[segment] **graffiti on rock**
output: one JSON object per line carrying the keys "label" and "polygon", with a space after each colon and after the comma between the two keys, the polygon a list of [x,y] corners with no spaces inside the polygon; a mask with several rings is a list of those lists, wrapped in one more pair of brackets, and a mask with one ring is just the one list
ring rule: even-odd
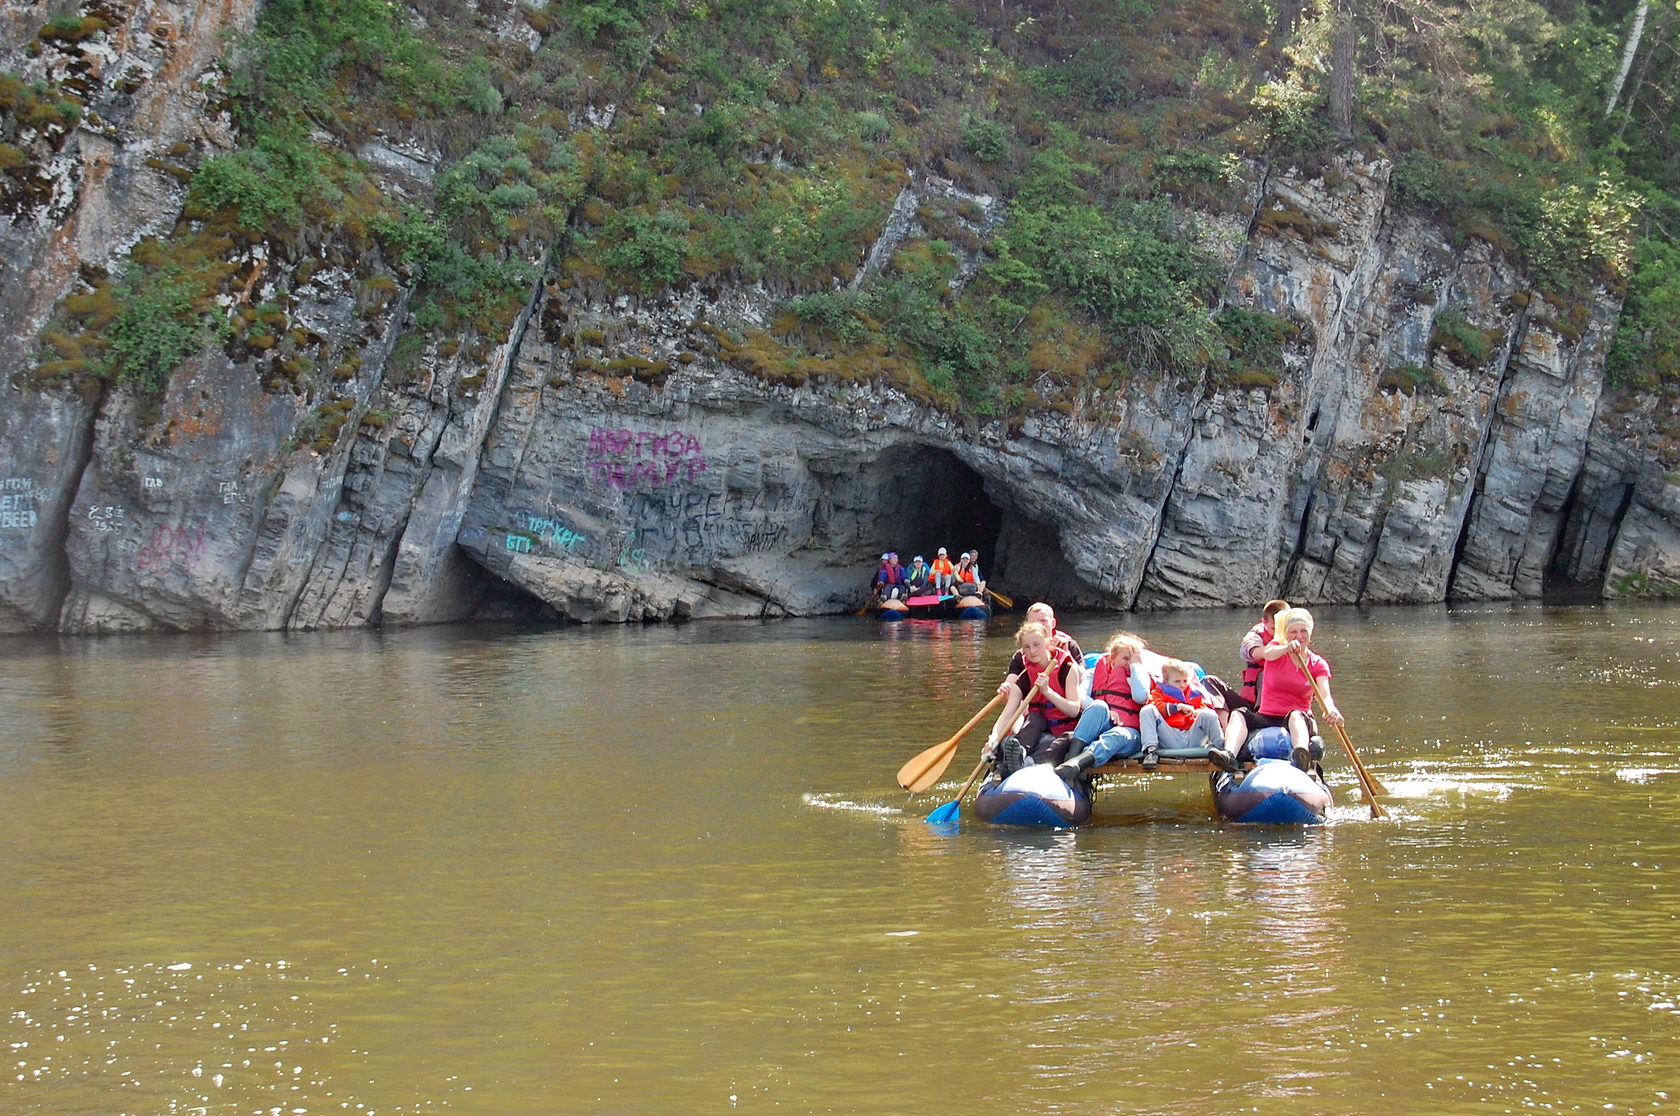
{"label": "graffiti on rock", "polygon": [[36,507],[38,492],[32,479],[23,477],[0,478],[0,530],[25,530],[35,527],[38,521],[38,513]]}
{"label": "graffiti on rock", "polygon": [[146,544],[141,547],[136,556],[136,569],[151,573],[165,573],[177,569],[189,569],[204,555],[207,545],[207,534],[202,524],[191,526],[176,526],[160,525],[155,528]]}
{"label": "graffiti on rock", "polygon": [[595,427],[590,432],[584,464],[587,479],[594,485],[624,491],[666,487],[678,482],[695,483],[708,467],[697,438],[683,431],[664,433]]}

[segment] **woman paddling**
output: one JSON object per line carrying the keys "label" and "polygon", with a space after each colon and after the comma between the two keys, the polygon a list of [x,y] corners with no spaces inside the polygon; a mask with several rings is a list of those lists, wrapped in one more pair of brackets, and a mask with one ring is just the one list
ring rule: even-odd
{"label": "woman paddling", "polygon": [[[1000,777],[1006,777],[1021,767],[1040,762],[1059,762],[1069,740],[1061,739],[1077,722],[1081,709],[1079,693],[1080,671],[1065,651],[1057,647],[1049,630],[1041,622],[1027,621],[1015,635],[1025,666],[1010,688],[1004,708],[993,729],[986,746],[982,758],[996,757]],[[1027,717],[1019,733],[1005,735],[1025,706]],[[1045,684],[1038,685],[1042,675]]]}
{"label": "woman paddling", "polygon": [[1255,656],[1263,665],[1263,679],[1258,710],[1237,710],[1226,723],[1223,749],[1209,749],[1209,760],[1226,770],[1239,771],[1237,756],[1249,733],[1267,727],[1287,727],[1290,736],[1292,764],[1304,771],[1310,769],[1310,739],[1318,731],[1311,713],[1316,678],[1326,720],[1335,726],[1345,721],[1330,692],[1330,663],[1309,648],[1314,626],[1312,615],[1304,608],[1287,608],[1278,613],[1275,622],[1275,640],[1256,651]]}

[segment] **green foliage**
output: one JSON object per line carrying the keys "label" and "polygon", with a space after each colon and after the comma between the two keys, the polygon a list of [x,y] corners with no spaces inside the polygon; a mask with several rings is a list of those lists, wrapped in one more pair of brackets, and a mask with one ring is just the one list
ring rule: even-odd
{"label": "green foliage", "polygon": [[1617,387],[1650,389],[1663,384],[1680,385],[1680,245],[1648,239],[1640,244],[1635,260],[1627,298],[1606,361],[1607,380]]}
{"label": "green foliage", "polygon": [[856,345],[864,341],[871,328],[865,318],[869,303],[867,297],[857,290],[844,290],[831,292],[822,292],[792,300],[788,309],[801,321],[834,338],[843,345]]}
{"label": "green foliage", "polygon": [[1219,344],[1209,311],[1222,279],[1216,258],[1202,245],[1195,222],[1160,203],[1120,203],[1101,209],[1070,190],[1061,201],[1042,191],[1034,195],[1035,204],[1018,204],[994,241],[995,262],[986,273],[1006,302],[1025,306],[1054,290],[1098,320],[1122,360],[1138,370],[1191,374]]}
{"label": "green foliage", "polygon": [[859,137],[871,141],[884,139],[891,134],[892,126],[887,117],[881,113],[873,111],[862,111],[857,113],[855,118]]}
{"label": "green foliage", "polygon": [[1392,199],[1398,206],[1439,216],[1451,214],[1463,206],[1465,197],[1464,185],[1454,179],[1438,158],[1425,151],[1402,152],[1396,159],[1390,180]]}
{"label": "green foliage", "polygon": [[1421,365],[1416,362],[1408,362],[1384,372],[1378,379],[1376,386],[1381,390],[1392,390],[1407,395],[1424,394],[1438,396],[1449,395],[1450,391],[1445,381],[1433,367]]}
{"label": "green foliage", "polygon": [[664,0],[560,0],[552,5],[556,15],[566,21],[576,39],[583,44],[592,44],[604,39],[620,39],[644,33],[644,20],[666,7]]}
{"label": "green foliage", "polygon": [[1297,77],[1278,79],[1260,84],[1253,97],[1252,105],[1265,127],[1271,145],[1283,154],[1297,156],[1306,153],[1322,153],[1335,141],[1334,133],[1324,115],[1324,98],[1322,93]]}
{"label": "green foliage", "polygon": [[658,213],[629,212],[617,214],[609,221],[600,238],[605,246],[601,256],[603,264],[612,272],[625,277],[644,295],[653,294],[658,288],[675,284],[681,279],[689,222],[680,212],[662,208]]}
{"label": "green foliage", "polygon": [[1203,184],[1227,187],[1236,184],[1240,174],[1240,166],[1231,154],[1200,150],[1181,150],[1164,153],[1156,162],[1156,177],[1164,185],[1170,187],[1191,184]]}
{"label": "green foliage", "polygon": [[324,162],[310,146],[277,146],[271,150],[250,148],[207,159],[199,167],[192,180],[189,193],[189,208],[196,212],[231,211],[240,227],[257,233],[267,228],[292,226],[302,220],[304,200],[319,190]]}
{"label": "green foliage", "polygon": [[993,120],[978,119],[970,121],[963,134],[964,147],[980,162],[989,164],[1001,162],[1008,156],[1011,146],[1011,137],[1008,128],[1000,122]]}
{"label": "green foliage", "polygon": [[1460,307],[1448,306],[1435,316],[1430,348],[1444,352],[1455,364],[1468,369],[1479,368],[1490,356],[1494,344],[1502,336],[1498,330],[1480,330],[1468,321]]}
{"label": "green foliage", "polygon": [[[818,358],[881,364],[920,394],[972,412],[1069,403],[1138,373],[1264,386],[1278,378],[1293,326],[1283,319],[1220,304],[1234,295],[1191,210],[1238,211],[1246,160],[1323,175],[1327,193],[1346,195],[1325,110],[1331,4],[1306,5],[1293,31],[1280,31],[1268,7],[1241,0],[1106,0],[1101,4],[931,5],[913,0],[542,0],[517,7],[540,44],[513,51],[485,13],[379,0],[269,0],[230,56],[228,98],[241,146],[205,156],[192,179],[185,224],[208,234],[201,251],[232,259],[257,236],[282,241],[271,261],[307,257],[353,268],[371,319],[412,285],[412,324],[426,334],[503,325],[535,281],[527,263],[555,245],[571,272],[554,278],[654,295],[691,284],[761,283],[789,300],[789,331],[821,352],[747,354],[771,371]],[[1627,292],[1627,317],[1610,354],[1618,384],[1666,383],[1678,357],[1672,215],[1656,219],[1640,203],[1680,177],[1680,130],[1667,91],[1680,87],[1671,22],[1633,72],[1626,114],[1600,121],[1605,85],[1617,62],[1628,6],[1514,0],[1506,5],[1362,5],[1353,155],[1395,158],[1390,201],[1515,255],[1553,304],[1580,303],[1596,283]],[[58,366],[158,369],[186,349],[195,315],[164,299],[171,280],[150,264],[64,330]],[[18,190],[82,110],[75,95],[0,74],[0,186]],[[860,291],[848,289],[909,172],[1002,199],[1002,209],[960,214],[924,204],[918,233]],[[355,152],[407,140],[440,152],[432,193],[389,194]],[[1432,350],[1471,368],[1488,359],[1491,337],[1449,310],[1437,320]],[[1316,251],[1334,226],[1268,198],[1259,223]],[[95,8],[55,20],[41,50],[64,50],[98,18]],[[1426,368],[1406,364],[1379,381],[1402,392],[1434,390]],[[147,299],[180,332],[146,330],[122,309]],[[191,258],[175,253],[181,276],[202,274]]]}
{"label": "green foliage", "polygon": [[868,305],[887,335],[911,348],[921,359],[925,375],[934,382],[955,387],[959,395],[972,402],[986,399],[992,390],[987,376],[997,346],[970,310],[947,302],[945,285],[935,272],[930,271],[890,276],[869,290]]}
{"label": "green foliage", "polygon": [[106,376],[150,392],[160,391],[181,361],[227,335],[225,323],[214,313],[200,281],[173,265],[154,271],[133,270],[123,276],[117,285],[116,298],[120,308],[104,333],[107,346],[101,370]]}
{"label": "green foliage", "polygon": [[355,400],[346,396],[322,403],[300,418],[293,429],[290,444],[291,449],[307,448],[318,454],[326,454],[332,450],[355,405]]}
{"label": "green foliage", "polygon": [[1245,377],[1251,382],[1269,379],[1272,384],[1281,379],[1285,346],[1299,331],[1295,325],[1273,314],[1235,306],[1226,306],[1215,315],[1214,321],[1225,344],[1226,354],[1220,370],[1220,378],[1226,382],[1237,382]]}
{"label": "green foliage", "polygon": [[1076,100],[1091,108],[1100,109],[1111,108],[1125,103],[1135,90],[1123,48],[1099,41],[1083,44],[1068,61],[1039,66],[1027,72],[1026,78],[1036,93],[1042,96]]}

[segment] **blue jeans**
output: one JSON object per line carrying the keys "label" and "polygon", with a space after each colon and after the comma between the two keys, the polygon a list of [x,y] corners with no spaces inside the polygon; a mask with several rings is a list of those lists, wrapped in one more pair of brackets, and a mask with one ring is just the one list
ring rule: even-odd
{"label": "blue jeans", "polygon": [[1116,757],[1127,757],[1138,754],[1143,746],[1137,729],[1114,725],[1107,706],[1100,702],[1084,710],[1073,733],[1095,757],[1094,766],[1101,766]]}

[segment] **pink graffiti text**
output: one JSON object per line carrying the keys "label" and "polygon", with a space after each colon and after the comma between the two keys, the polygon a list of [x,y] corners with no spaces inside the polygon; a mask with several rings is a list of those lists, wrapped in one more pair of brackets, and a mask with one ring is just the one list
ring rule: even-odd
{"label": "pink graffiti text", "polygon": [[208,540],[203,525],[173,527],[161,525],[154,529],[148,542],[140,548],[136,558],[136,569],[156,573],[164,573],[176,568],[189,569],[205,552]]}

